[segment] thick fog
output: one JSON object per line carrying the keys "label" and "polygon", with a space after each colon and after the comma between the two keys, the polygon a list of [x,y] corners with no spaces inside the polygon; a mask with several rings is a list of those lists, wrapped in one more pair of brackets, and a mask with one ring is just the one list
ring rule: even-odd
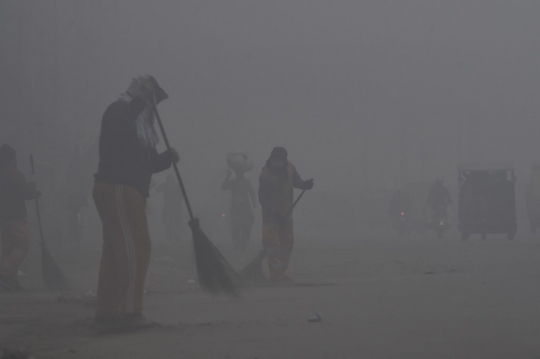
{"label": "thick fog", "polygon": [[[39,203],[47,247],[39,245],[39,228],[33,202],[27,202],[28,222],[22,213],[8,233],[3,219],[0,267],[0,357],[9,357],[3,345],[27,350],[36,357],[203,358],[524,358],[540,352],[538,306],[540,202],[540,164],[531,177],[531,163],[540,160],[540,1],[534,0],[51,0],[0,0],[0,145],[8,143],[18,151],[18,168],[31,178],[28,154],[34,154]],[[104,214],[104,231],[91,195],[98,164],[98,143],[103,113],[128,87],[134,77],[152,74],[170,97],[158,105],[170,141],[182,157],[178,165],[196,216],[218,252],[195,227],[199,256],[194,256],[186,209],[166,205],[165,197],[175,193],[163,184],[171,169],[154,176],[147,202],[131,187],[136,202],[127,202],[128,194],[107,185],[112,215]],[[261,224],[261,205],[251,215],[249,183],[240,179],[244,196],[235,210],[225,185],[228,152],[247,152],[255,167],[246,175],[257,192],[262,167],[275,146],[283,146],[304,180],[314,178],[315,186],[294,209],[294,236],[290,213],[265,206],[265,224]],[[202,269],[224,279],[223,258],[241,275],[246,268],[259,274],[257,286],[243,279],[237,300],[206,294]],[[144,300],[144,315],[160,323],[132,323],[136,334],[95,337],[98,307],[111,298],[109,324],[140,316],[130,298],[135,289]],[[463,174],[458,201],[458,168],[459,164],[513,164],[517,181],[506,171]],[[73,286],[60,294],[51,289],[45,278],[47,261],[56,264]],[[429,189],[436,181],[439,203],[427,201]],[[17,177],[30,194],[23,199],[38,197],[37,190]],[[145,144],[152,148],[154,139],[144,121]],[[111,295],[95,294],[99,281],[109,287]],[[146,270],[151,251],[146,219],[153,245],[148,276]],[[12,258],[10,278],[1,271]],[[2,181],[4,197],[12,190]],[[159,152],[166,150],[160,135]],[[308,190],[311,183],[296,181]],[[435,178],[444,179],[446,191]]]}
{"label": "thick fog", "polygon": [[[181,169],[195,204],[212,200],[208,192],[217,187],[225,174],[225,154],[230,151],[247,151],[257,164],[250,177],[254,180],[273,146],[285,146],[303,178],[315,177],[319,191],[355,193],[375,188],[395,189],[405,183],[443,177],[450,186],[456,186],[456,165],[468,162],[507,162],[515,165],[522,185],[527,179],[531,162],[537,159],[539,71],[538,1],[473,1],[232,1],[6,1],[1,2],[2,141],[18,147],[21,163],[29,151],[38,153],[38,158],[64,170],[75,150],[82,154],[95,152],[101,117],[106,107],[125,91],[131,79],[139,74],[153,74],[171,97],[159,106],[171,140],[182,156]],[[89,159],[87,171],[90,178],[97,163]]]}

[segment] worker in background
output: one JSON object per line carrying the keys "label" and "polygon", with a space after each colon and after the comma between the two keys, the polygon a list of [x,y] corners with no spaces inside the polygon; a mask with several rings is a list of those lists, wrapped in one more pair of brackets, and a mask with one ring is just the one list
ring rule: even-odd
{"label": "worker in background", "polygon": [[285,274],[287,269],[294,244],[293,221],[292,216],[293,192],[294,188],[309,190],[313,188],[314,184],[313,180],[302,180],[293,164],[288,161],[288,153],[284,147],[275,147],[266,163],[259,178],[259,201],[262,207],[263,227],[262,241],[264,250],[268,258],[270,280],[274,282],[289,282],[293,280]]}
{"label": "worker in background", "polygon": [[436,221],[437,217],[442,215],[448,219],[448,206],[452,204],[452,200],[450,194],[448,190],[444,185],[444,180],[437,178],[432,186],[428,195],[427,204],[432,210],[432,222]]}
{"label": "worker in background", "polygon": [[253,211],[257,206],[255,197],[255,193],[251,181],[244,177],[244,170],[239,169],[235,171],[235,178],[231,180],[232,171],[229,169],[226,177],[220,189],[231,191],[231,226],[233,245],[235,250],[244,251],[250,239],[253,225],[255,219]]}
{"label": "worker in background", "polygon": [[437,178],[434,183],[429,192],[427,201],[427,205],[434,211],[440,206],[446,207],[452,204],[452,200],[448,190],[444,185],[444,180]]}
{"label": "worker in background", "polygon": [[0,147],[0,225],[1,247],[0,272],[0,289],[6,291],[16,291],[21,289],[17,277],[20,266],[29,251],[30,246],[29,241],[29,228],[27,222],[27,213],[25,205],[25,201],[40,197],[40,192],[37,190],[34,182],[27,182],[22,172],[17,167],[16,151],[10,145],[5,144]]}

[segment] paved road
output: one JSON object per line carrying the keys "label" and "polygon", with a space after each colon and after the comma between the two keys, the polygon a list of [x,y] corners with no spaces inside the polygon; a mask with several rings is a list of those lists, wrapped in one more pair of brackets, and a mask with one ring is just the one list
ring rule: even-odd
{"label": "paved road", "polygon": [[[58,294],[41,291],[38,280],[24,279],[30,287],[29,292],[0,295],[0,339],[1,344],[26,347],[38,358],[269,358],[415,358],[540,358],[540,240],[523,234],[510,243],[504,236],[493,236],[483,241],[476,237],[464,243],[455,232],[441,240],[430,234],[420,238],[399,238],[391,233],[367,233],[333,238],[298,238],[290,273],[296,280],[295,285],[279,287],[258,287],[245,290],[239,299],[211,298],[187,282],[191,275],[190,257],[186,248],[173,246],[155,247],[146,300],[146,315],[164,325],[159,328],[133,334],[97,337],[85,327],[85,319],[91,317],[93,309],[79,299],[57,302]],[[79,267],[74,266],[72,278],[90,288],[95,285],[94,262],[100,253],[88,250],[80,253]],[[225,253],[237,267],[244,263],[225,249]],[[313,324],[306,320],[317,312],[323,320]],[[180,264],[172,258],[176,251],[182,259]]]}

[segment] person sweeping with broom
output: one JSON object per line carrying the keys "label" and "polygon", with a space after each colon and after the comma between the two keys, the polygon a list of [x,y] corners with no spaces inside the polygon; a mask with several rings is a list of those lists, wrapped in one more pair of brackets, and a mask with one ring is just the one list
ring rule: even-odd
{"label": "person sweeping with broom", "polygon": [[99,167],[95,179],[93,196],[103,227],[103,249],[99,273],[95,322],[95,328],[102,332],[131,331],[153,325],[142,316],[145,280],[150,259],[151,245],[145,209],[152,174],[162,171],[179,161],[179,155],[173,147],[159,155],[156,149],[158,138],[154,124],[155,112],[154,106],[169,97],[152,76],[146,75],[134,79],[126,92],[108,107],[103,116],[99,144]]}
{"label": "person sweeping with broom", "polygon": [[285,273],[287,269],[294,244],[293,221],[292,217],[293,199],[293,189],[311,190],[314,185],[313,180],[302,180],[293,164],[288,161],[288,153],[284,147],[274,147],[259,178],[259,201],[262,208],[263,228],[262,239],[264,252],[268,258],[269,279],[273,282],[293,282]]}
{"label": "person sweeping with broom", "polygon": [[10,146],[5,144],[0,147],[0,223],[1,245],[0,276],[0,290],[9,291],[16,291],[21,290],[17,277],[20,266],[30,249],[29,234],[29,228],[27,222],[27,213],[25,205],[25,201],[37,198],[41,195],[34,182],[27,182],[22,172],[17,167],[16,151]]}

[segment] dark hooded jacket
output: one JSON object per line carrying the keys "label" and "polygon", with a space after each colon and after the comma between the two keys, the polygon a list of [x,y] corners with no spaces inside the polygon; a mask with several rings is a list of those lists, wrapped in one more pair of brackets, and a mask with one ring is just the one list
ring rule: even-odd
{"label": "dark hooded jacket", "polygon": [[169,152],[158,153],[155,148],[142,145],[139,140],[136,125],[136,119],[146,106],[144,101],[137,97],[130,102],[126,102],[118,100],[110,105],[105,112],[102,119],[99,146],[99,167],[95,179],[99,181],[114,184],[130,186],[138,190],[144,198],[149,197],[149,188],[152,174],[163,171],[172,165],[172,157]]}
{"label": "dark hooded jacket", "polygon": [[259,178],[259,189],[258,194],[260,203],[264,212],[270,214],[291,215],[291,210],[293,202],[293,188],[303,189],[307,189],[306,181],[302,180],[295,167],[292,163],[288,162],[286,166],[282,169],[276,169],[271,166],[268,159],[266,167],[265,165]]}

